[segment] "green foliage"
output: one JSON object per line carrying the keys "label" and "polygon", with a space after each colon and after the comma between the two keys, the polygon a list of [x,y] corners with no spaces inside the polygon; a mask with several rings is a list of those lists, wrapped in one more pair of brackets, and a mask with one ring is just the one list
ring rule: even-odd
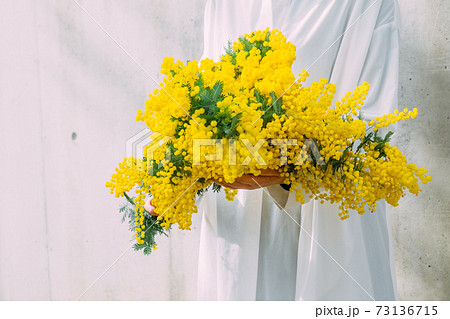
{"label": "green foliage", "polygon": [[236,65],[236,59],[237,55],[236,51],[232,49],[233,42],[232,41],[228,41],[227,47],[225,47],[225,55],[229,55],[231,58],[231,63],[234,65]]}
{"label": "green foliage", "polygon": [[282,107],[283,102],[282,97],[277,98],[274,92],[269,93],[273,103],[269,103],[269,99],[260,93],[259,91],[255,89],[255,96],[256,102],[261,103],[260,110],[265,111],[261,118],[263,119],[263,127],[265,128],[269,122],[273,121],[273,115],[276,114],[279,116],[286,113],[286,112]]}
{"label": "green foliage", "polygon": [[[164,229],[161,225],[161,221],[158,220],[156,216],[151,215],[146,212],[144,214],[145,236],[143,244],[139,244],[135,243],[133,247],[136,251],[143,250],[144,254],[147,255],[151,253],[154,248],[156,243],[154,238],[158,235],[163,235],[168,236],[168,231]],[[136,229],[135,212],[135,208],[134,197],[129,197],[125,192],[124,194],[127,200],[127,201],[118,211],[123,214],[122,218],[122,222],[128,221],[129,226],[129,230],[134,233]]]}
{"label": "green foliage", "polygon": [[[261,59],[264,58],[267,53],[271,48],[270,46],[264,45],[264,42],[269,41],[270,36],[270,32],[268,32],[266,36],[265,40],[260,40],[252,42],[247,38],[245,37],[239,37],[238,41],[243,44],[243,51],[248,52],[252,51],[251,50],[251,49],[256,48],[260,51]],[[237,53],[232,47],[234,42],[230,41],[229,40],[227,47],[225,47],[225,53],[231,57],[231,63],[236,66],[236,61]]]}
{"label": "green foliage", "polygon": [[[161,235],[168,236],[168,232],[170,228],[167,230],[161,226],[161,222],[157,217],[144,212],[144,220],[143,225],[145,226],[144,233],[145,231],[144,243],[140,244],[136,243],[133,246],[134,250],[138,251],[142,250],[145,255],[149,255],[155,249],[156,243],[155,239]],[[122,215],[122,222],[128,221],[128,227],[131,232],[135,233],[136,229],[135,202],[134,203],[135,198],[128,195],[129,194],[123,193],[127,201],[120,207],[119,211]],[[209,182],[203,178],[202,178],[197,181],[205,185],[204,188],[198,191],[197,195],[202,196],[210,187],[215,192],[220,192],[221,186],[215,183],[211,183],[207,185]]]}
{"label": "green foliage", "polygon": [[[226,97],[222,94],[223,90],[223,84],[218,80],[212,88],[208,87],[204,87],[201,75],[199,74],[196,83],[199,87],[199,91],[195,96],[191,97],[191,102],[190,115],[194,114],[194,112],[200,109],[204,109],[204,113],[198,116],[206,120],[206,125],[210,125],[213,120],[217,122],[217,131],[212,137],[216,139],[227,138],[234,138],[238,136],[237,127],[238,122],[241,116],[241,113],[237,114],[232,114],[231,110],[227,107],[220,109],[217,105],[217,103],[223,101]],[[177,132],[181,131],[184,122],[182,120],[176,130]]]}
{"label": "green foliage", "polygon": [[358,171],[362,174],[365,174],[363,161],[361,160],[359,155],[364,151],[364,147],[375,145],[373,150],[380,152],[376,159],[381,159],[379,158],[387,159],[387,156],[385,152],[385,146],[389,141],[394,132],[390,131],[383,137],[378,135],[379,130],[376,132],[370,132],[364,136],[364,137],[356,147],[354,142],[349,145],[344,151],[340,159],[330,158],[321,169],[326,170],[329,166],[333,171],[333,173],[340,172],[342,173],[342,180],[345,181],[346,164],[345,163],[351,154],[350,151],[353,153],[353,160],[354,170]]}

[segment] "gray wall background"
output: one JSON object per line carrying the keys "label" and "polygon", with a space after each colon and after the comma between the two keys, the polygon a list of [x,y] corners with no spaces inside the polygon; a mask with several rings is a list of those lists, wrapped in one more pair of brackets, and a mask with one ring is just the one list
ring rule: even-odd
{"label": "gray wall background", "polygon": [[[179,60],[199,59],[203,48],[203,15],[205,0],[188,1],[174,0],[94,1],[78,0],[87,13],[72,0],[1,0],[0,5],[0,183],[0,300],[185,300],[195,300],[200,216],[195,216],[192,232],[173,231],[170,239],[162,238],[155,254],[148,258],[130,249],[132,236],[117,211],[120,204],[104,186],[117,164],[125,155],[125,141],[145,127],[134,121],[134,116],[156,85],[152,78],[160,82],[159,68],[164,56],[173,56]],[[391,212],[399,295],[401,300],[449,300],[449,212],[449,151],[450,51],[450,2],[445,0],[400,0],[402,22],[400,92],[399,108],[418,107],[421,116],[399,126],[396,143],[404,149],[410,161],[428,169],[434,180],[425,186],[419,197],[408,196]]]}

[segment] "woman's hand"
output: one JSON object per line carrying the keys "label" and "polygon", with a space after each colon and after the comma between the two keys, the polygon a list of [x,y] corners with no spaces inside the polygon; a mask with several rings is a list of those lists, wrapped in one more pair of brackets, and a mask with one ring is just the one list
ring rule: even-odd
{"label": "woman's hand", "polygon": [[286,177],[282,177],[278,171],[273,169],[262,169],[260,175],[256,176],[252,174],[246,174],[236,179],[234,183],[226,183],[223,181],[220,182],[216,179],[212,179],[215,183],[231,189],[243,189],[252,190],[260,188],[278,184],[282,184],[285,178]]}
{"label": "woman's hand", "polygon": [[146,201],[144,205],[144,209],[150,214],[154,216],[158,216],[158,214],[156,214],[154,210],[157,207],[153,206],[152,200],[153,202],[153,197],[150,198],[150,199]]}

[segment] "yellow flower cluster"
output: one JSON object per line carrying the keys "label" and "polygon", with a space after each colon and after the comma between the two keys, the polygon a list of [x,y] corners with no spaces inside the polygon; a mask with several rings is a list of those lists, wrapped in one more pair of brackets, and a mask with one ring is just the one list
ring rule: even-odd
{"label": "yellow flower cluster", "polygon": [[374,121],[370,121],[369,124],[371,126],[375,126],[373,129],[374,133],[375,132],[382,127],[386,127],[392,124],[401,120],[406,120],[410,118],[414,119],[418,114],[418,112],[417,108],[414,108],[413,111],[409,111],[406,107],[401,113],[397,110],[394,111],[394,114],[390,113],[384,115],[380,118],[376,117]]}
{"label": "yellow flower cluster", "polygon": [[[160,88],[153,91],[145,105],[145,111],[139,110],[136,119],[144,122],[153,131],[166,138],[164,146],[159,138],[146,147],[144,159],[125,159],[107,185],[117,197],[134,188],[137,194],[135,201],[137,243],[143,243],[145,238],[145,221],[144,198],[150,193],[154,198],[153,203],[163,228],[177,223],[181,229],[191,229],[191,215],[197,211],[195,204],[196,195],[211,184],[211,179],[232,183],[244,174],[259,175],[262,168],[278,170],[300,202],[304,202],[305,196],[333,203],[340,203],[340,218],[345,220],[352,209],[362,214],[366,205],[375,212],[376,202],[382,199],[395,206],[407,190],[415,195],[420,191],[418,179],[425,183],[431,179],[424,170],[408,162],[400,150],[388,143],[390,135],[383,137],[376,131],[398,121],[416,117],[417,109],[384,115],[367,124],[357,116],[370,86],[365,82],[333,105],[335,86],[323,79],[306,87],[302,85],[309,73],[305,71],[296,79],[291,70],[295,57],[295,46],[288,42],[280,30],[267,30],[249,33],[232,44],[218,62],[208,59],[183,63],[172,58],[164,58],[161,72],[166,76]],[[238,191],[225,189],[226,197],[231,201]]]}

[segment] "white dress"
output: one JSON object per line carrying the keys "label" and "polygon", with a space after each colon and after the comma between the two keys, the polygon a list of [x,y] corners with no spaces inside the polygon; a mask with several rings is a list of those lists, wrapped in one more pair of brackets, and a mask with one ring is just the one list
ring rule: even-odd
{"label": "white dress", "polygon": [[[202,216],[198,278],[198,300],[396,300],[396,284],[388,215],[384,202],[378,204],[376,214],[367,213],[362,216],[355,213],[344,222],[339,219],[337,205],[321,204],[314,200],[302,205],[295,201],[294,195],[276,185],[268,188],[250,191],[240,190],[234,202],[227,201],[223,193],[207,193],[198,203]],[[365,80],[372,85],[363,110],[366,120],[391,111],[397,106],[398,52],[397,3],[392,0],[331,0],[327,1],[289,0],[208,0],[205,10],[204,31],[204,57],[219,59],[227,42],[252,31],[268,27],[280,29],[297,48],[293,70],[296,75],[306,68],[310,74],[309,83],[325,77],[337,86],[336,98],[340,98]]]}

